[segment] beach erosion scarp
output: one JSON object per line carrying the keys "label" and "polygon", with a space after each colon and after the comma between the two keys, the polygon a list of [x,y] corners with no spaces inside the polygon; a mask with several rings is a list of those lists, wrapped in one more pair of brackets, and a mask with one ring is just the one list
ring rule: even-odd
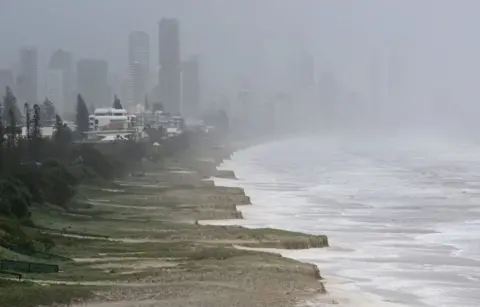
{"label": "beach erosion scarp", "polygon": [[[359,288],[355,282],[349,279],[339,276],[322,275],[321,282],[325,286],[323,292],[298,301],[296,306],[301,307],[324,307],[333,305],[341,307],[404,307],[409,306],[398,302],[386,299],[379,295],[367,292],[363,289]],[[348,252],[341,248],[323,248],[328,246],[319,247],[303,246],[288,248],[277,246],[272,248],[258,247],[248,247],[248,245],[236,245],[235,248],[243,250],[258,251],[276,254],[305,263],[315,262],[321,270],[321,262],[331,262],[340,257],[345,257]],[[258,228],[262,224],[268,225],[271,224],[267,217],[262,217],[263,210],[254,206],[240,205],[236,209],[247,212],[247,216],[256,217],[252,224],[247,220],[232,219],[222,220],[204,220],[199,222],[204,225],[231,226],[237,226],[252,227],[247,225],[251,225]],[[222,174],[229,173],[234,174],[230,177],[220,176],[216,176],[212,179],[217,186],[224,186],[234,188],[241,188],[245,185],[236,176],[234,171],[236,162],[225,161],[216,167]],[[248,146],[243,148],[248,150]],[[362,268],[358,268],[359,273]],[[244,193],[249,193],[244,190]]]}
{"label": "beach erosion scarp", "polygon": [[[220,171],[216,168],[224,159],[228,159],[234,150],[223,145],[202,141],[193,144],[187,152],[166,160],[160,165],[144,162],[142,175],[133,175],[115,182],[115,187],[81,186],[79,192],[80,198],[70,212],[33,212],[38,226],[52,230],[56,244],[52,252],[74,260],[60,265],[60,272],[55,274],[25,274],[25,279],[38,285],[44,291],[62,286],[62,302],[53,299],[54,306],[111,307],[119,306],[220,307],[228,306],[245,307],[266,306],[289,307],[305,304],[317,296],[327,297],[319,269],[315,265],[302,262],[260,249],[291,250],[327,247],[327,237],[267,228],[253,229],[233,225],[227,226],[201,225],[203,220],[237,220],[243,217],[237,206],[254,206],[242,188],[216,186],[212,180],[214,176],[236,180],[233,171]],[[21,288],[23,294],[38,287]],[[62,303],[70,297],[69,291],[73,293],[69,304]],[[48,300],[42,300],[40,305],[48,306]],[[81,297],[75,296],[79,289],[83,292]]]}

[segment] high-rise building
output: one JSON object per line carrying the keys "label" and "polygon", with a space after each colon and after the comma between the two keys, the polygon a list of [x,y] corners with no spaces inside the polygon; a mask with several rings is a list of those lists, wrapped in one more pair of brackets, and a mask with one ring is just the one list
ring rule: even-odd
{"label": "high-rise building", "polygon": [[150,48],[149,37],[146,32],[136,31],[129,34],[129,60],[127,72],[127,82],[125,91],[124,104],[132,107],[143,102],[147,93],[149,85],[148,83],[150,74]]}
{"label": "high-rise building", "polygon": [[159,24],[159,59],[160,69],[159,74],[160,96],[160,100],[168,113],[181,114],[181,81],[180,42],[179,23],[177,19],[163,18]]}
{"label": "high-rise building", "polygon": [[38,67],[37,63],[38,59],[37,49],[30,47],[28,48],[24,48],[20,50],[20,61],[19,70],[17,74],[16,86],[17,94],[18,101],[23,104],[24,102],[28,102],[32,104],[36,103],[38,98],[37,96],[38,90]]}
{"label": "high-rise building", "polygon": [[62,70],[54,69],[50,69],[47,71],[46,86],[46,96],[53,104],[56,110],[61,113],[65,111],[64,98],[65,100],[64,89],[64,73]]}
{"label": "high-rise building", "polygon": [[96,107],[109,106],[111,105],[112,101],[110,93],[110,88],[108,85],[108,64],[106,60],[92,59],[77,60],[77,92],[82,95],[87,105]]}
{"label": "high-rise building", "polygon": [[[58,111],[65,112],[70,112],[74,110],[75,106],[74,74],[73,53],[58,49],[52,55],[48,67],[49,69],[47,73],[47,97],[54,103]],[[58,95],[52,93],[54,92],[62,95],[54,98],[58,101],[54,101],[48,95]],[[62,88],[57,90],[55,88],[61,83]]]}
{"label": "high-rise building", "polygon": [[122,79],[120,76],[120,74],[116,73],[110,72],[109,76],[108,83],[110,86],[111,93],[118,96],[122,101],[122,105],[123,103],[124,97],[122,91]]}
{"label": "high-rise building", "polygon": [[146,32],[140,31],[135,31],[130,33],[129,38],[129,63],[136,63],[136,62],[140,63],[144,70],[148,73],[150,70],[150,41],[149,36]]}
{"label": "high-rise building", "polygon": [[124,96],[124,107],[134,107],[139,104],[143,104],[147,93],[145,85],[145,78],[146,76],[144,72],[143,67],[139,62],[133,62],[135,63],[130,63],[127,72],[127,78],[125,86],[126,86]]}
{"label": "high-rise building", "polygon": [[199,114],[200,102],[200,84],[199,65],[199,61],[198,56],[193,56],[188,60],[183,63],[181,77],[182,75],[182,82],[181,86],[182,90],[182,113],[185,117],[190,118],[197,118]]}
{"label": "high-rise building", "polygon": [[0,69],[0,100],[2,96],[3,97],[5,90],[7,86],[11,88],[11,89],[15,91],[14,86],[15,88],[15,83],[14,74],[12,70],[4,69]]}

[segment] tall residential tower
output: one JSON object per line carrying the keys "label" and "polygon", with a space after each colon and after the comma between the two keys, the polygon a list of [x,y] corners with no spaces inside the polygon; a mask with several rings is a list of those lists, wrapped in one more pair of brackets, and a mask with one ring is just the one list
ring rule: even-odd
{"label": "tall residential tower", "polygon": [[28,102],[31,104],[37,103],[38,83],[38,63],[37,65],[38,58],[37,49],[30,47],[28,48],[24,48],[20,50],[20,61],[19,70],[17,74],[17,78],[16,82],[17,88],[17,96],[18,100],[22,105],[24,102]]}
{"label": "tall residential tower", "polygon": [[60,49],[52,53],[48,67],[47,76],[47,96],[61,113],[66,112],[72,112],[75,106],[74,77],[73,57],[71,53]]}
{"label": "tall residential tower", "polygon": [[108,84],[108,62],[104,60],[94,59],[85,59],[77,62],[77,87],[78,93],[82,95],[87,105],[96,107],[111,106],[112,101]]}
{"label": "tall residential tower", "polygon": [[149,36],[146,32],[140,31],[135,31],[130,33],[129,38],[129,63],[133,63],[137,62],[140,63],[145,71],[150,71],[150,41]]}
{"label": "tall residential tower", "polygon": [[159,24],[159,59],[160,69],[159,73],[160,101],[164,106],[167,112],[177,114],[181,114],[181,76],[180,45],[179,21],[176,19],[163,18]]}
{"label": "tall residential tower", "polygon": [[194,56],[184,62],[183,61],[181,77],[182,81],[182,100],[182,114],[187,118],[196,118],[199,116],[200,104],[200,83],[199,64],[199,60],[198,56]]}
{"label": "tall residential tower", "polygon": [[144,99],[147,94],[147,92],[149,85],[148,83],[150,74],[150,46],[149,37],[146,32],[139,31],[135,31],[129,34],[129,59],[127,73],[128,77],[126,85],[124,101],[125,105],[132,107],[138,104],[143,104]]}
{"label": "tall residential tower", "polygon": [[6,87],[10,87],[13,91],[15,91],[14,86],[15,88],[15,82],[13,70],[5,69],[0,69],[0,99],[2,99],[5,93]]}

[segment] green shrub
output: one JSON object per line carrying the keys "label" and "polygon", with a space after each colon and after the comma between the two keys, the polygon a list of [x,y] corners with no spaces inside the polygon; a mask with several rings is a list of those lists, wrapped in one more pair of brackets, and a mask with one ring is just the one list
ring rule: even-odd
{"label": "green shrub", "polygon": [[74,155],[81,158],[81,160],[85,166],[90,168],[94,170],[98,175],[105,179],[113,179],[115,170],[112,164],[100,151],[96,149],[92,146],[87,144],[83,144],[74,149]]}
{"label": "green shrub", "polygon": [[8,177],[10,178],[0,180],[0,214],[5,216],[14,217],[20,220],[30,220],[30,213],[29,208],[31,204],[33,199],[30,193],[28,188],[19,180],[13,177]]}
{"label": "green shrub", "polygon": [[39,203],[43,203],[43,196],[41,188],[42,188],[42,174],[39,168],[36,164],[32,163],[28,164],[22,164],[13,169],[11,173],[11,176],[20,181],[24,184],[29,191],[32,197],[33,202]]}
{"label": "green shrub", "polygon": [[43,186],[42,188],[45,201],[61,207],[66,207],[71,198],[76,194],[76,186],[78,182],[77,178],[70,172],[66,166],[55,160],[47,160],[40,167],[43,177]]}

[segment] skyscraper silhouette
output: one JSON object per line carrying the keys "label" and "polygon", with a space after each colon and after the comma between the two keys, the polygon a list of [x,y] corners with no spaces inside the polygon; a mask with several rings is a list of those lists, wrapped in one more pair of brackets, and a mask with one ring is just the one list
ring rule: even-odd
{"label": "skyscraper silhouette", "polygon": [[148,33],[141,31],[135,31],[129,34],[129,49],[128,78],[126,86],[126,95],[124,103],[125,106],[134,106],[143,102],[147,92],[149,76],[150,76],[150,45]]}
{"label": "skyscraper silhouette", "polygon": [[177,19],[163,18],[159,24],[159,59],[160,69],[159,74],[160,100],[168,113],[181,114],[181,73],[180,50],[180,42],[179,23]]}
{"label": "skyscraper silhouette", "polygon": [[20,103],[28,102],[32,104],[37,103],[38,83],[38,65],[37,63],[38,59],[37,50],[32,47],[27,48],[20,49],[20,61],[19,70],[17,76],[17,98]]}

